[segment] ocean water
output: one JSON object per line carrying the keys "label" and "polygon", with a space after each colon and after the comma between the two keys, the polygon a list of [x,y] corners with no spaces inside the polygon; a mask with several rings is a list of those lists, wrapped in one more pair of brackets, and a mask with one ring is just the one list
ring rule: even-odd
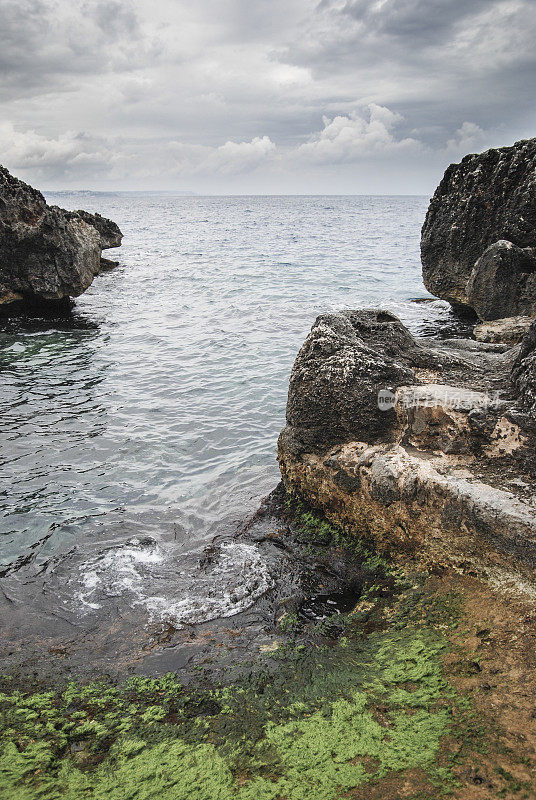
{"label": "ocean water", "polygon": [[[83,195],[46,198],[66,207],[97,211],[117,221],[125,235],[123,248],[106,253],[121,265],[98,278],[77,302],[72,317],[63,320],[15,319],[0,321],[1,416],[0,423],[0,565],[12,604],[34,591],[34,602],[62,608],[65,613],[91,616],[110,603],[116,608],[139,605],[145,614],[182,623],[229,615],[246,607],[270,586],[271,577],[254,545],[232,543],[232,531],[277,483],[276,440],[283,423],[291,363],[318,313],[345,308],[380,305],[394,311],[416,333],[428,333],[451,314],[443,302],[413,303],[411,299],[427,297],[420,275],[419,236],[427,205],[425,197],[204,197]],[[216,535],[223,543],[209,571],[201,567],[203,550]]]}

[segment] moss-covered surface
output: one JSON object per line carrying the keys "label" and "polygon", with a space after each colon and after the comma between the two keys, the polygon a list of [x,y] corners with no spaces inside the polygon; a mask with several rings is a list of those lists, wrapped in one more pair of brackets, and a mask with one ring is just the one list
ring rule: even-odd
{"label": "moss-covered surface", "polygon": [[390,772],[422,767],[434,782],[449,780],[436,762],[442,737],[449,727],[453,697],[442,676],[439,655],[446,645],[440,636],[416,629],[393,633],[377,633],[360,642],[346,637],[336,646],[320,652],[301,652],[286,656],[275,676],[258,676],[248,685],[187,692],[171,675],[158,680],[133,679],[118,688],[99,682],[85,686],[70,684],[64,690],[27,693],[5,687],[1,697],[3,753],[0,759],[0,781],[5,798],[93,797],[232,798],[314,798],[330,800],[368,781],[380,779]]}
{"label": "moss-covered surface", "polygon": [[[496,762],[493,786],[488,795],[469,794],[463,775],[501,743],[499,734],[475,707],[467,693],[456,688],[456,677],[478,671],[477,661],[456,638],[465,613],[463,599],[456,591],[430,585],[429,577],[392,572],[385,563],[354,545],[376,580],[345,620],[344,630],[336,641],[304,636],[303,623],[296,617],[286,624],[295,636],[286,645],[259,658],[251,675],[223,686],[183,685],[173,674],[157,679],[135,677],[118,686],[105,681],[48,688],[6,678],[0,687],[0,798],[7,800],[106,798],[110,800],[313,800],[334,800],[341,797],[427,800],[448,795],[533,798],[529,784]],[[325,530],[310,512],[297,510],[297,524],[315,538],[343,537],[336,544],[350,547],[339,531]],[[515,753],[507,765],[519,763]]]}

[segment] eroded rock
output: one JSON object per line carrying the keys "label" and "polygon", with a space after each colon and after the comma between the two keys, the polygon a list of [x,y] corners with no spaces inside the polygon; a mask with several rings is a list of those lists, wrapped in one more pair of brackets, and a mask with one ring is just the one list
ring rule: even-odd
{"label": "eroded rock", "polygon": [[519,343],[528,332],[533,321],[533,317],[527,316],[514,316],[478,324],[473,330],[473,334],[476,340],[480,342],[495,343],[505,343],[511,345]]}
{"label": "eroded rock", "polygon": [[536,313],[536,250],[532,248],[520,248],[508,241],[501,240],[490,246],[477,261],[468,280],[466,290],[468,302],[481,320],[492,320]]}
{"label": "eroded rock", "polygon": [[519,398],[520,407],[527,412],[536,420],[536,321],[534,321],[531,326],[528,332],[522,341],[520,351],[512,369],[512,379]]}
{"label": "eroded rock", "polygon": [[[512,146],[466,156],[460,163],[449,166],[431,201],[422,231],[421,250],[424,283],[431,293],[459,307],[476,310],[481,319],[493,319],[519,314],[536,313],[536,295],[534,288],[532,249],[536,247],[536,138],[518,142]],[[500,292],[509,268],[510,280],[503,297]]]}
{"label": "eroded rock", "polygon": [[101,249],[120,246],[122,235],[116,224],[100,216],[79,212],[69,212],[55,206],[48,206],[41,193],[14,177],[4,168],[0,166],[0,304],[27,301],[33,305],[40,301],[55,301],[77,296],[86,290],[101,270]]}
{"label": "eroded rock", "polygon": [[[329,519],[360,535],[372,537],[381,548],[399,550],[452,564],[469,564],[480,573],[508,575],[518,585],[529,580],[536,593],[536,466],[533,429],[523,422],[536,407],[536,323],[524,341],[514,366],[515,397],[508,379],[516,351],[503,345],[467,340],[415,340],[395,317],[380,312],[362,311],[320,316],[297,358],[290,384],[286,426],[279,439],[278,456],[284,486],[324,512]],[[388,411],[380,411],[376,400],[379,390],[388,387],[392,395]]]}
{"label": "eroded rock", "polygon": [[414,372],[409,366],[411,353],[420,364],[420,347],[396,317],[388,312],[365,311],[347,311],[319,316],[297,357],[291,374],[287,414],[287,426],[281,435],[285,440],[285,448],[296,456],[303,452],[318,452],[335,443],[357,438],[362,441],[381,441],[392,438],[393,412],[379,410],[378,395],[380,390],[394,391],[397,386],[414,382]]}
{"label": "eroded rock", "polygon": [[115,248],[121,246],[123,235],[116,223],[111,220],[104,217],[97,213],[94,214],[81,210],[74,212],[75,216],[79,218],[96,229],[100,236],[101,244],[101,249],[106,249]]}

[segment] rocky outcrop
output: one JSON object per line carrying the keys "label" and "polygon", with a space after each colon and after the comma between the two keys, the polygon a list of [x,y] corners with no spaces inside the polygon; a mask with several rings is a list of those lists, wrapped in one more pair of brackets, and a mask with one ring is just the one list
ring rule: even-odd
{"label": "rocky outcrop", "polygon": [[115,222],[103,217],[99,213],[94,214],[81,210],[73,212],[73,217],[80,219],[97,230],[100,237],[100,245],[103,250],[121,246],[123,236],[121,231]]}
{"label": "rocky outcrop", "polygon": [[5,169],[0,166],[0,303],[56,301],[77,296],[86,290],[101,270],[101,250],[121,245],[122,234],[116,224],[100,216],[81,212],[70,212],[47,204],[41,193],[14,177]]}
{"label": "rocky outcrop", "polygon": [[[344,311],[338,314],[328,314],[318,317],[309,336],[299,352],[291,374],[287,414],[288,425],[284,433],[287,449],[297,455],[302,451],[319,452],[331,444],[356,437],[363,441],[380,441],[391,436],[386,416],[378,407],[378,386],[395,387],[403,383],[414,383],[415,377],[409,365],[411,353],[419,361],[420,348],[392,314],[363,311]],[[369,344],[380,339],[383,348],[373,347]]]}
{"label": "rocky outcrop", "polygon": [[[436,562],[467,566],[497,581],[529,582],[536,593],[536,513],[534,439],[533,426],[525,424],[535,403],[536,325],[532,329],[514,363],[516,351],[500,345],[464,340],[415,340],[396,318],[385,312],[361,311],[321,316],[297,357],[291,378],[286,425],[279,438],[278,457],[284,484],[335,522],[360,535],[372,537],[381,548],[403,551]],[[510,373],[513,363],[514,387],[519,397],[511,391]]]}
{"label": "rocky outcrop", "polygon": [[476,262],[466,285],[467,301],[481,320],[493,320],[513,316],[536,314],[536,249],[518,247],[508,241],[502,240],[490,246]]}
{"label": "rocky outcrop", "polygon": [[533,321],[533,317],[527,316],[517,316],[481,323],[475,326],[473,330],[473,336],[480,342],[517,344],[522,340],[529,330]]}
{"label": "rocky outcrop", "polygon": [[536,139],[519,142],[512,146],[467,156],[458,164],[452,164],[447,170],[431,201],[422,231],[421,252],[425,287],[433,294],[460,308],[474,310],[483,321],[524,314],[536,315]]}
{"label": "rocky outcrop", "polygon": [[512,370],[512,379],[519,398],[519,404],[523,410],[527,412],[536,420],[536,320],[532,325],[529,331],[523,339],[520,350]]}

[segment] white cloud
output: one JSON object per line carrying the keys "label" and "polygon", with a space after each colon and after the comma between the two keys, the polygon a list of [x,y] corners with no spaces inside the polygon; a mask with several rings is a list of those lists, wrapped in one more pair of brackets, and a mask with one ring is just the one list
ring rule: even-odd
{"label": "white cloud", "polygon": [[1,122],[0,127],[0,150],[3,164],[15,172],[28,171],[32,174],[45,179],[59,175],[63,176],[102,173],[111,167],[115,158],[113,152],[105,142],[97,140],[80,132],[68,131],[55,138],[48,138],[33,130],[19,131],[9,122]]}
{"label": "white cloud", "polygon": [[211,147],[196,145],[189,145],[178,142],[171,143],[170,150],[172,156],[174,173],[180,175],[235,175],[251,172],[267,162],[276,153],[276,146],[268,136],[254,137],[251,141],[237,142],[229,141],[218,147]]}
{"label": "white cloud", "polygon": [[456,155],[469,153],[473,149],[477,149],[485,142],[486,135],[483,129],[474,122],[465,121],[462,125],[456,132],[453,138],[448,140],[446,148],[447,153],[457,154]]}
{"label": "white cloud", "polygon": [[256,137],[250,141],[237,143],[228,141],[223,145],[213,150],[206,160],[199,166],[203,172],[212,172],[225,175],[230,174],[236,174],[253,170],[265,163],[267,159],[275,153],[276,146],[267,135],[262,137]]}
{"label": "white cloud", "polygon": [[414,151],[420,149],[420,143],[414,138],[397,139],[393,130],[402,121],[402,117],[383,106],[371,103],[364,108],[353,111],[347,116],[323,117],[324,129],[313,135],[310,140],[298,148],[297,156],[319,163],[351,162],[367,157],[403,151]]}
{"label": "white cloud", "polygon": [[447,159],[495,144],[505,144],[533,134],[535,122],[533,97],[536,56],[532,43],[536,34],[536,0],[433,0],[433,15],[428,0],[197,0],[82,0],[0,0],[0,120],[14,122],[15,132],[2,135],[0,161],[25,172],[23,178],[61,187],[71,183],[109,188],[168,187],[188,175],[188,188],[204,191],[278,191],[286,186],[295,191],[374,190],[388,188],[397,170],[406,177],[391,185],[406,191],[433,190]]}

